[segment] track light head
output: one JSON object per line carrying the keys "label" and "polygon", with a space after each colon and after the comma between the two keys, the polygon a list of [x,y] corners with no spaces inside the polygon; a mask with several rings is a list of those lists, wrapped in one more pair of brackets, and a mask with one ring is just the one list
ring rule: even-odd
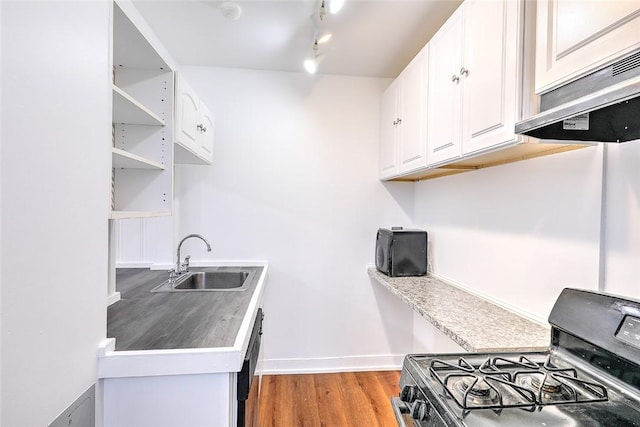
{"label": "track light head", "polygon": [[335,14],[339,12],[342,8],[344,5],[344,1],[346,0],[329,0],[329,10],[331,14]]}

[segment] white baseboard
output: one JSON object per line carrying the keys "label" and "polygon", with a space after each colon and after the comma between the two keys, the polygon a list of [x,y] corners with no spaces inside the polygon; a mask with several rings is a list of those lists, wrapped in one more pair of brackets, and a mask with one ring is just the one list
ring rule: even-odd
{"label": "white baseboard", "polygon": [[263,362],[263,373],[267,375],[290,374],[328,373],[347,372],[372,371],[400,370],[405,354],[386,355],[351,356],[341,357],[280,359],[265,359]]}

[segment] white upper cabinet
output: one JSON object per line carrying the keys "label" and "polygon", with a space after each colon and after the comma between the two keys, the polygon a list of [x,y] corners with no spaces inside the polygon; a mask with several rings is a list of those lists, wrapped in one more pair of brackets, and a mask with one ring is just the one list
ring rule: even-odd
{"label": "white upper cabinet", "polygon": [[397,134],[398,102],[399,90],[398,92],[399,81],[395,80],[385,91],[382,95],[381,100],[381,110],[380,123],[381,123],[380,136],[379,175],[381,179],[387,179],[397,176],[398,172],[398,139]]}
{"label": "white upper cabinet", "polygon": [[489,1],[467,0],[464,5],[464,60],[458,71],[463,89],[462,128],[462,154],[466,155],[505,143],[516,141],[515,124],[518,117],[517,103],[520,98],[521,76],[518,59],[522,54],[521,42],[522,12],[519,6],[520,2],[512,0],[495,0]]}
{"label": "white upper cabinet", "polygon": [[427,44],[383,94],[381,98],[381,132],[380,155],[380,178],[385,179],[418,169],[426,166],[426,103],[428,59],[428,46]]}
{"label": "white upper cabinet", "polygon": [[426,118],[426,111],[428,68],[429,45],[426,45],[399,76],[400,84],[400,110],[398,128],[400,129],[399,150],[399,172],[404,173],[426,166],[426,129],[427,125]]}
{"label": "white upper cabinet", "polygon": [[461,93],[460,70],[463,65],[463,8],[459,7],[430,41],[429,80],[428,112],[427,153],[429,164],[439,163],[459,157],[461,153],[460,144],[461,129],[460,125],[461,109]]}
{"label": "white upper cabinet", "polygon": [[213,160],[214,128],[214,120],[209,110],[181,75],[176,73],[176,124],[175,157],[175,163],[198,164],[211,164]]}
{"label": "white upper cabinet", "polygon": [[567,82],[574,80],[611,63],[628,53],[640,48],[640,0],[614,0],[604,1],[582,0],[538,0],[537,5],[536,59],[535,90],[538,94],[551,90]]}
{"label": "white upper cabinet", "polygon": [[466,0],[431,40],[431,59],[429,67],[428,130],[428,161],[430,165],[438,164],[504,144],[514,143],[519,139],[515,134],[515,123],[518,116],[518,104],[521,93],[521,74],[519,58],[522,54],[522,2],[510,0],[492,0],[488,1]]}

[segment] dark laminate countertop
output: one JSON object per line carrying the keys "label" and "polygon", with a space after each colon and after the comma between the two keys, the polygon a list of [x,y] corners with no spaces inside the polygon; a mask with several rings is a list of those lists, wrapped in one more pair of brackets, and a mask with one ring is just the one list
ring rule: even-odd
{"label": "dark laminate countertop", "polygon": [[253,279],[245,291],[191,292],[173,292],[151,293],[151,289],[163,282],[167,277],[166,271],[133,268],[127,269],[118,269],[116,281],[117,289],[121,294],[121,300],[108,307],[107,337],[115,339],[115,351],[218,348],[233,346],[264,267],[253,267],[219,267],[191,268],[190,271],[212,271],[244,269],[256,271]]}

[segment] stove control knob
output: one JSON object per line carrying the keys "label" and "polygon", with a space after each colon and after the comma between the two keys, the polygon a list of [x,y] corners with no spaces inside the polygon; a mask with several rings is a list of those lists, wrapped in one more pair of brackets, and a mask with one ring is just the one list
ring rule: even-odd
{"label": "stove control knob", "polygon": [[430,411],[431,407],[428,403],[422,400],[416,400],[413,404],[411,410],[411,416],[414,420],[421,421],[427,421],[430,417]]}
{"label": "stove control knob", "polygon": [[418,396],[417,390],[416,386],[405,385],[402,389],[400,393],[400,398],[403,402],[412,403],[415,401]]}

